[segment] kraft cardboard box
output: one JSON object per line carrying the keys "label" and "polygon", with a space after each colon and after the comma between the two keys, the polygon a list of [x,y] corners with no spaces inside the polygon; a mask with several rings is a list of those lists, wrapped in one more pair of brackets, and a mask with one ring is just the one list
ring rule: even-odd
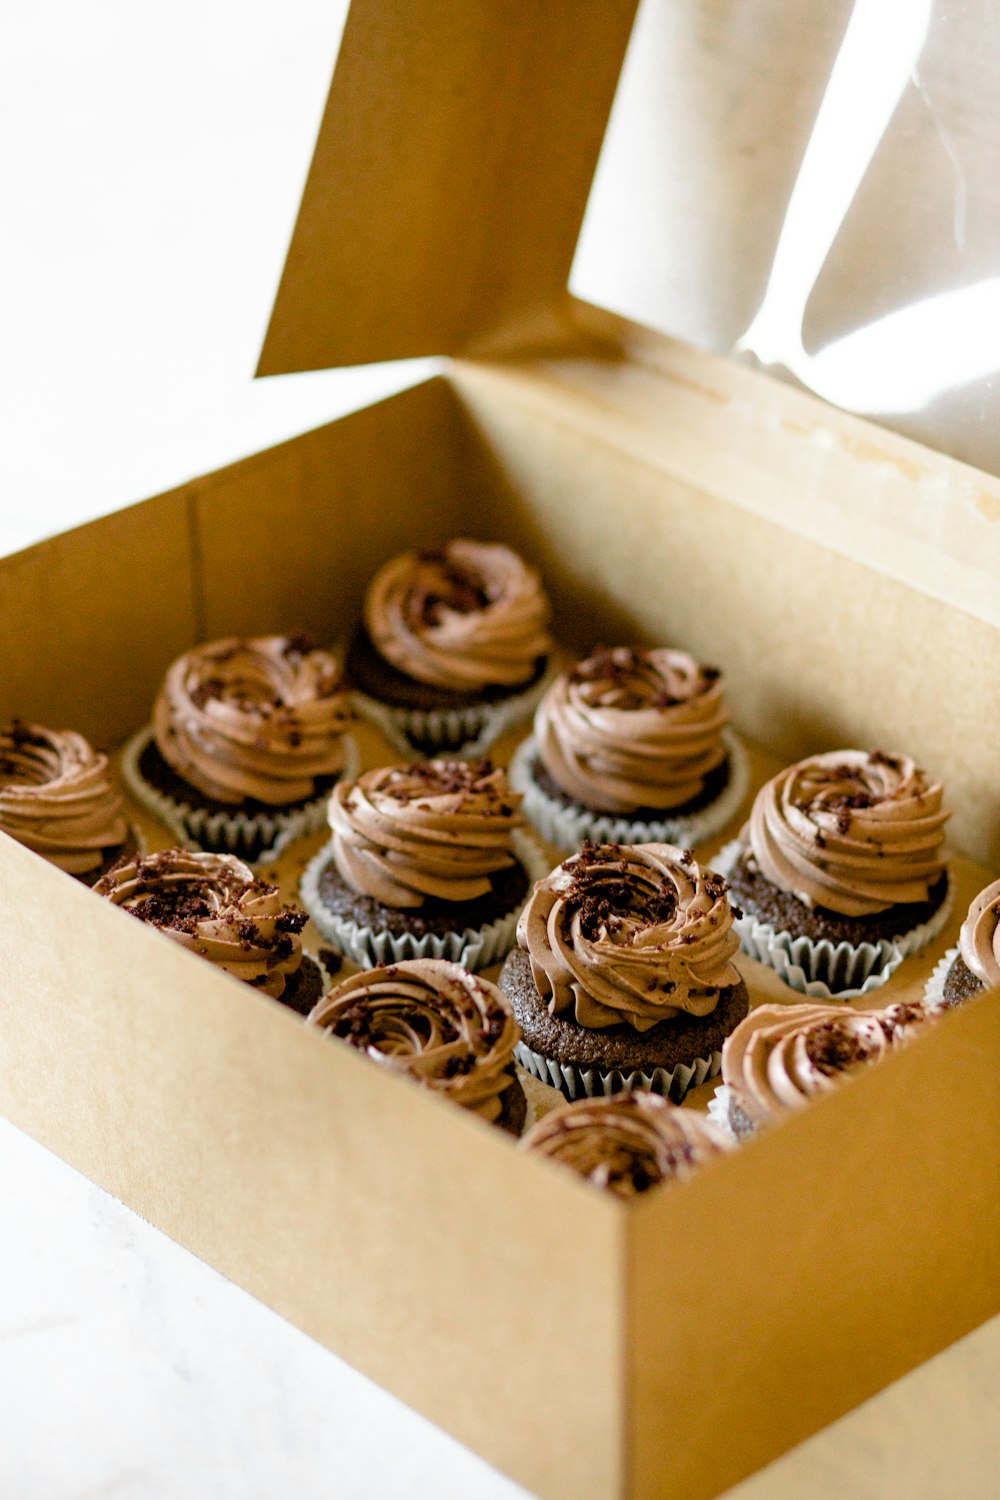
{"label": "kraft cardboard box", "polygon": [[[350,627],[373,569],[396,550],[466,532],[512,541],[540,564],[554,597],[558,633],[570,651],[599,638],[672,640],[726,666],[737,727],[768,748],[755,754],[756,783],[779,760],[837,743],[903,746],[943,778],[954,812],[955,915],[939,942],[896,974],[881,996],[916,994],[972,896],[1000,861],[1000,792],[993,773],[1000,696],[985,687],[1000,628],[1000,484],[721,360],[686,349],[565,297],[569,262],[631,18],[631,5],[514,7],[365,3],[354,6],[262,364],[263,372],[437,350],[455,356],[446,374],[372,408],[0,563],[0,604],[13,649],[0,658],[0,712],[73,727],[112,747],[142,723],[168,660],[190,644],[220,635],[303,628],[331,641]],[[4,837],[0,842],[0,1107],[13,1122],[541,1496],[712,1496],[998,1311],[998,993],[948,1016],[915,1045],[679,1187],[621,1203],[518,1151],[508,1137],[303,1029],[295,1017],[181,952]],[[756,999],[772,982],[748,965]]]}

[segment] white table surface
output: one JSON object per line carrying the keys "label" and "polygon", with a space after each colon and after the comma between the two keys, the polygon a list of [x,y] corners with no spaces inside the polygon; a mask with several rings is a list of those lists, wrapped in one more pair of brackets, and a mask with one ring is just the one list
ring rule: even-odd
{"label": "white table surface", "polygon": [[[38,0],[8,16],[0,64],[3,358],[0,362],[0,553],[161,489],[374,399],[420,376],[426,366],[381,367],[250,383],[327,86],[343,8],[324,0],[240,4],[232,0],[175,0],[169,8],[120,0]],[[437,1500],[510,1500],[523,1492],[6,1124],[0,1122],[0,1500],[253,1500],[433,1496]],[[743,1500],[823,1500],[828,1497],[993,1500],[1000,1492],[1000,1325],[997,1320],[732,1492]]]}

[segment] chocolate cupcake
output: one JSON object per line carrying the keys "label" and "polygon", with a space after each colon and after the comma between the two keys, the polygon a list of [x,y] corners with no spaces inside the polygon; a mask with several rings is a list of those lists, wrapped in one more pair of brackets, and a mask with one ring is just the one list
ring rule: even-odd
{"label": "chocolate cupcake", "polygon": [[497,987],[454,963],[437,959],[418,959],[372,969],[341,981],[309,1014],[307,1025],[324,1031],[359,1050],[377,1064],[405,1076],[517,1135],[524,1126],[527,1100],[516,1074],[513,1051],[519,1032],[509,1006]]}
{"label": "chocolate cupcake", "polygon": [[134,795],[170,828],[181,843],[210,852],[231,852],[256,863],[274,859],[293,839],[323,825],[328,794],[342,774],[351,775],[357,763],[353,743],[345,731],[351,719],[348,698],[335,660],[300,637],[274,636],[211,642],[184,654],[169,669],[155,705],[152,726],[141,731],[127,746],[122,763],[123,774]]}
{"label": "chocolate cupcake", "polygon": [[552,644],[547,628],[551,608],[536,572],[507,546],[456,538],[439,550],[404,553],[385,564],[370,584],[364,602],[364,620],[349,644],[345,664],[358,712],[372,720],[403,754],[453,752],[480,755],[500,732],[530,715],[540,694]]}
{"label": "chocolate cupcake", "polygon": [[328,806],[333,838],[311,861],[302,879],[301,896],[315,924],[335,948],[363,968],[410,958],[443,958],[481,969],[500,959],[513,942],[516,919],[533,881],[548,868],[539,848],[521,832],[520,798],[510,790],[505,773],[487,761],[440,760],[379,768],[337,786]]}
{"label": "chocolate cupcake", "polygon": [[710,1107],[710,1115],[720,1123],[725,1122],[736,1139],[752,1135],[781,1116],[806,1105],[813,1098],[840,1086],[848,1075],[878,1062],[894,1049],[910,1041],[932,1014],[921,1004],[900,1003],[878,1011],[857,1011],[839,1004],[764,1005],[751,1012],[727,1040],[723,1048],[722,1071],[723,1083]]}
{"label": "chocolate cupcake", "polygon": [[125,852],[137,852],[137,842],[122,813],[122,799],[111,783],[107,757],[94,749],[82,735],[68,730],[58,731],[16,720],[0,730],[0,830],[91,887]]}
{"label": "chocolate cupcake", "polygon": [[961,929],[958,947],[950,948],[935,969],[927,985],[924,1002],[936,1008],[950,1008],[961,1004],[986,990],[1000,986],[1000,880],[996,880],[980,892],[971,904]]}
{"label": "chocolate cupcake", "polygon": [[815,998],[853,998],[882,985],[906,955],[925,945],[942,927],[950,905],[950,885],[944,859],[944,826],[950,814],[942,808],[942,789],[904,755],[845,750],[810,757],[781,772],[761,789],[739,840],[722,851],[717,859],[744,914],[736,924],[744,952],[773,968],[791,988]]}
{"label": "chocolate cupcake", "polygon": [[623,647],[599,650],[555,679],[536,710],[533,736],[518,749],[511,767],[511,782],[524,795],[524,814],[546,839],[561,849],[576,850],[585,842],[698,844],[720,830],[738,810],[748,785],[747,760],[737,737],[728,729],[722,677],[718,669],[700,666],[688,653],[664,648],[649,650]]}
{"label": "chocolate cupcake", "polygon": [[220,969],[304,1015],[312,1009],[322,993],[323,977],[318,964],[302,952],[301,932],[308,914],[283,903],[277,887],[257,878],[247,865],[233,856],[168,848],[149,856],[122,860],[94,887],[97,893]]}
{"label": "chocolate cupcake", "polygon": [[556,1108],[544,1116],[520,1141],[521,1148],[538,1151],[576,1172],[595,1186],[628,1198],[662,1183],[687,1179],[704,1162],[725,1153],[730,1146],[726,1137],[694,1111],[677,1108],[658,1095],[641,1091],[602,1098],[584,1099]]}
{"label": "chocolate cupcake", "polygon": [[587,846],[537,884],[517,926],[518,946],[507,957],[498,982],[510,1000],[523,1035],[517,1054],[524,1067],[573,1098],[642,1087],[681,1100],[689,1088],[718,1072],[723,1040],[748,1011],[747,990],[732,960],[739,946],[723,879],[698,865],[691,853],[664,843],[632,846]]}

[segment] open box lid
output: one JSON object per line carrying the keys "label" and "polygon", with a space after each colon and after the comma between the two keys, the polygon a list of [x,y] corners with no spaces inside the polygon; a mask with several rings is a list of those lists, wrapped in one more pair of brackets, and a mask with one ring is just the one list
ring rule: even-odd
{"label": "open box lid", "polygon": [[541,398],[585,400],[591,427],[643,423],[657,464],[756,512],[995,625],[1000,625],[1000,481],[908,442],[724,357],[711,356],[568,295],[569,275],[637,7],[637,0],[544,0],[464,0],[352,0],[322,126],[257,373],[265,375],[438,354],[482,361],[523,356]]}
{"label": "open box lid", "polygon": [[257,373],[267,375],[436,354],[449,355],[529,344],[565,296],[570,268],[635,12],[637,0],[503,0],[354,0],[349,12],[326,109]]}

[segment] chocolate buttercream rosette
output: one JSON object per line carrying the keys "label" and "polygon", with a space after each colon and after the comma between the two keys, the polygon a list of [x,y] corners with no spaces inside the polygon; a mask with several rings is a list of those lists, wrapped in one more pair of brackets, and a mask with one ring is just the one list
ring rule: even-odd
{"label": "chocolate buttercream rosette", "polygon": [[627,1198],[667,1182],[686,1180],[703,1164],[729,1150],[729,1136],[691,1110],[678,1109],[658,1094],[639,1091],[600,1098],[578,1100],[550,1111],[521,1138],[520,1148],[540,1152],[599,1188]]}
{"label": "chocolate buttercream rosette", "polygon": [[735,924],[744,953],[772,968],[790,988],[815,999],[854,1000],[881,987],[907,956],[921,949],[941,930],[950,910],[952,888],[944,857],[944,826],[950,814],[942,805],[942,789],[905,755],[849,750],[824,753],[798,762],[765,784],[756,797],[750,820],[740,836],[716,855],[715,865],[728,878],[741,913]]}
{"label": "chocolate buttercream rosette", "polygon": [[880,1010],[857,1010],[835,1004],[764,1005],[751,1012],[724,1043],[722,1064],[723,1082],[709,1106],[710,1118],[739,1141],[843,1084],[849,1076],[881,1061],[894,1050],[910,1042],[933,1017],[933,1012],[919,1003],[900,1002]]}
{"label": "chocolate buttercream rosette", "polygon": [[353,782],[340,782],[329,801],[328,815],[333,837],[308,864],[301,883],[301,898],[319,931],[338,951],[362,968],[420,958],[445,959],[478,970],[500,960],[513,943],[517,918],[534,882],[546,873],[550,865],[539,845],[523,830],[518,797],[509,787],[505,772],[487,761],[437,759],[408,765],[375,768]]}
{"label": "chocolate buttercream rosette", "polygon": [[352,699],[357,712],[374,723],[400,754],[481,756],[502,732],[529,717],[545,688],[553,643],[547,629],[551,609],[538,575],[509,547],[459,538],[436,550],[403,553],[382,566],[367,590],[363,622],[347,647],[346,668],[354,689]]}
{"label": "chocolate buttercream rosette", "polygon": [[139,850],[138,837],[123,815],[121,796],[112,784],[107,757],[93,748],[81,734],[16,720],[0,729],[0,830],[87,885],[92,885],[125,853]]}
{"label": "chocolate buttercream rosette", "polygon": [[563,850],[578,850],[586,839],[595,843],[668,842],[692,847],[718,833],[739,810],[749,786],[748,762],[743,746],[728,724],[722,674],[678,650],[621,647],[599,650],[555,679],[536,710],[533,735],[517,750],[511,765],[511,783],[523,794],[525,816],[550,843]]}
{"label": "chocolate buttercream rosette", "polygon": [[929,979],[925,992],[925,1003],[936,1009],[951,1008],[962,1004],[987,990],[1000,986],[1000,879],[991,883],[975,897],[962,924],[958,945],[949,949],[938,963]]}
{"label": "chocolate buttercream rosette", "polygon": [[233,853],[256,864],[273,860],[295,839],[324,825],[328,795],[340,777],[356,774],[357,750],[347,730],[352,716],[337,661],[302,637],[272,636],[243,639],[231,638],[199,646],[176,660],[169,668],[154,708],[153,722],[132,738],[122,755],[122,774],[133,795],[171,830],[179,842],[190,848]]}
{"label": "chocolate buttercream rosette", "polygon": [[308,914],[284,903],[276,886],[257,877],[249,866],[234,856],[175,848],[120,860],[95,886],[96,893],[226,973],[299,1012],[306,1015],[322,993],[323,977],[317,962],[303,953],[301,935]]}
{"label": "chocolate buttercream rosette", "polygon": [[733,959],[739,948],[724,880],[698,864],[691,852],[665,843],[627,846],[587,846],[538,883],[517,924],[518,946],[508,956],[499,977],[523,1032],[517,1055],[522,1066],[572,1099],[614,1094],[626,1089],[647,1089],[681,1102],[687,1091],[720,1071],[722,1042],[748,1010],[748,993]]}
{"label": "chocolate buttercream rosette", "polygon": [[357,1049],[383,1068],[411,1078],[438,1094],[517,1135],[524,1126],[527,1102],[515,1072],[514,1049],[519,1032],[509,1005],[497,986],[449,961],[423,958],[375,968],[342,980],[311,1012],[306,1025],[324,1031]]}

